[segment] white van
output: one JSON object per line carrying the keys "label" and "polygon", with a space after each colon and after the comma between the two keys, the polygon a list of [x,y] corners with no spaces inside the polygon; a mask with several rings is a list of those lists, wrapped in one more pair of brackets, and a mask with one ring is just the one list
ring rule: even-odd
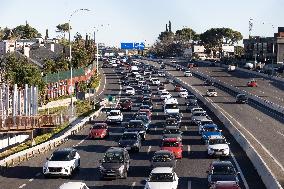
{"label": "white van", "polygon": [[164,109],[164,113],[167,114],[175,114],[179,113],[179,109],[177,99],[173,98],[170,98],[165,101]]}

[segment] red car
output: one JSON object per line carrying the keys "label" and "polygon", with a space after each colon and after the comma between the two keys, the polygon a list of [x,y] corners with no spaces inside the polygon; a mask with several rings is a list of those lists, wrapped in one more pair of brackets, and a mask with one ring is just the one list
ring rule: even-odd
{"label": "red car", "polygon": [[176,138],[167,138],[162,141],[161,150],[167,150],[173,153],[177,159],[181,159],[182,157],[182,145],[181,141],[180,141]]}
{"label": "red car", "polygon": [[239,185],[234,182],[227,181],[223,182],[221,181],[217,181],[215,184],[210,187],[210,189],[241,189]]}
{"label": "red car", "polygon": [[90,128],[89,137],[90,138],[96,139],[99,138],[105,138],[109,136],[109,132],[108,127],[106,123],[96,123]]}
{"label": "red car", "polygon": [[132,102],[130,98],[122,98],[124,99],[120,99],[120,101],[118,105],[118,109],[123,110],[129,110],[129,112],[132,108]]}
{"label": "red car", "polygon": [[181,92],[179,91],[183,88],[182,87],[180,84],[176,84],[178,85],[175,85],[175,87],[174,91],[177,92]]}
{"label": "red car", "polygon": [[151,110],[147,109],[140,109],[139,112],[139,114],[143,112],[145,112],[148,118],[151,120],[152,114]]}
{"label": "red car", "polygon": [[254,80],[252,80],[248,82],[247,85],[249,87],[257,87],[258,86],[256,81]]}

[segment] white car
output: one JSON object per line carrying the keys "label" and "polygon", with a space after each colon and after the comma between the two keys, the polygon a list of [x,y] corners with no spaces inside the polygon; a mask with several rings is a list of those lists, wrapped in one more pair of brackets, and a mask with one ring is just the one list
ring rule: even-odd
{"label": "white car", "polygon": [[68,183],[64,183],[58,188],[61,189],[89,189],[85,183],[81,182],[66,182]]}
{"label": "white car", "polygon": [[160,96],[163,92],[168,91],[162,86],[158,88],[158,94],[160,94]]}
{"label": "white car", "polygon": [[191,77],[192,75],[191,71],[185,71],[184,74],[185,77]]}
{"label": "white car", "polygon": [[130,86],[126,87],[125,92],[126,90],[126,94],[131,95],[135,95],[135,89],[132,87],[128,87]]}
{"label": "white car", "polygon": [[106,121],[109,122],[122,122],[123,120],[123,115],[120,110],[111,110],[111,111],[107,113],[107,116]]}
{"label": "white car", "polygon": [[187,90],[182,88],[181,90],[180,88],[179,96],[183,98],[187,97],[188,95],[188,91]]}
{"label": "white car", "polygon": [[165,75],[164,71],[158,71],[158,76],[160,77],[164,77]]}
{"label": "white car", "polygon": [[53,152],[53,154],[48,158],[43,167],[43,172],[44,176],[72,176],[75,170],[80,168],[80,156],[78,152],[75,149],[71,148],[62,148],[64,149],[59,149]]}
{"label": "white car", "polygon": [[197,111],[204,111],[202,108],[198,107],[194,108],[193,107],[190,111],[192,114]]}
{"label": "white car", "polygon": [[179,179],[177,175],[171,167],[157,167],[152,170],[148,179],[146,179],[146,183],[144,189],[177,189]]}
{"label": "white car", "polygon": [[177,101],[176,103],[175,100],[170,100],[174,98],[169,98],[171,99],[166,100],[164,107],[164,112],[166,115],[171,114],[178,114],[180,113],[179,109]]}
{"label": "white car", "polygon": [[217,95],[217,91],[215,89],[211,88],[207,90],[206,95],[210,97],[216,97]]}
{"label": "white car", "polygon": [[160,80],[157,78],[152,78],[151,81],[152,79],[152,84],[155,85],[160,85]]}
{"label": "white car", "polygon": [[207,151],[209,156],[228,156],[230,155],[230,151],[229,144],[226,140],[224,136],[216,135],[217,136],[213,135],[211,137],[210,135],[207,146]]}
{"label": "white car", "polygon": [[198,124],[199,121],[205,120],[209,119],[209,117],[206,113],[205,111],[198,111],[194,112],[191,116],[191,121],[196,124]]}
{"label": "white car", "polygon": [[173,96],[167,91],[163,91],[160,96],[160,97],[162,100],[171,98]]}

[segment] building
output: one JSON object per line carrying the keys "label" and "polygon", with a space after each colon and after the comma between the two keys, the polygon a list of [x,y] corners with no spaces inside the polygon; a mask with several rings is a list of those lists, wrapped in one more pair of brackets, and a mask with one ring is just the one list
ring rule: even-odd
{"label": "building", "polygon": [[274,37],[268,37],[252,36],[248,39],[244,39],[243,41],[244,47],[244,52],[245,50],[244,56],[246,60],[253,60],[258,62],[271,63],[273,59],[274,63],[278,62],[278,63],[282,62],[283,64],[284,54],[284,27],[279,27],[278,29],[278,33],[274,33]]}
{"label": "building", "polygon": [[0,41],[0,56],[2,56],[6,54],[6,53],[10,53],[15,51],[15,40],[2,40],[4,41]]}

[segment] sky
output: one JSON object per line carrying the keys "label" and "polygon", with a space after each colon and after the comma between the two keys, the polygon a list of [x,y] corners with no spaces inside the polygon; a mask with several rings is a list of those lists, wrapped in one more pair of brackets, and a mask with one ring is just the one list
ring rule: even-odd
{"label": "sky", "polygon": [[165,31],[166,25],[170,20],[172,24],[172,30],[175,31],[184,27],[190,27],[198,33],[204,32],[208,29],[215,27],[228,27],[241,32],[245,39],[249,34],[249,18],[253,19],[253,26],[252,35],[269,36],[273,36],[273,32],[277,32],[277,27],[284,26],[284,13],[283,9],[284,5],[284,0],[184,0],[8,0],[10,1],[0,0],[0,28],[4,27],[13,28],[19,25],[25,24],[26,21],[40,32],[44,37],[46,28],[49,30],[49,37],[57,37],[56,25],[68,22],[70,16],[75,10],[83,8],[89,9],[91,11],[80,11],[73,15],[71,19],[71,25],[72,29],[71,34],[73,37],[78,31],[83,37],[87,32],[93,39],[93,31],[98,30],[96,34],[96,41],[104,43],[109,46],[115,46],[119,47],[121,42],[144,42],[148,45],[152,45],[157,39],[160,32]]}

